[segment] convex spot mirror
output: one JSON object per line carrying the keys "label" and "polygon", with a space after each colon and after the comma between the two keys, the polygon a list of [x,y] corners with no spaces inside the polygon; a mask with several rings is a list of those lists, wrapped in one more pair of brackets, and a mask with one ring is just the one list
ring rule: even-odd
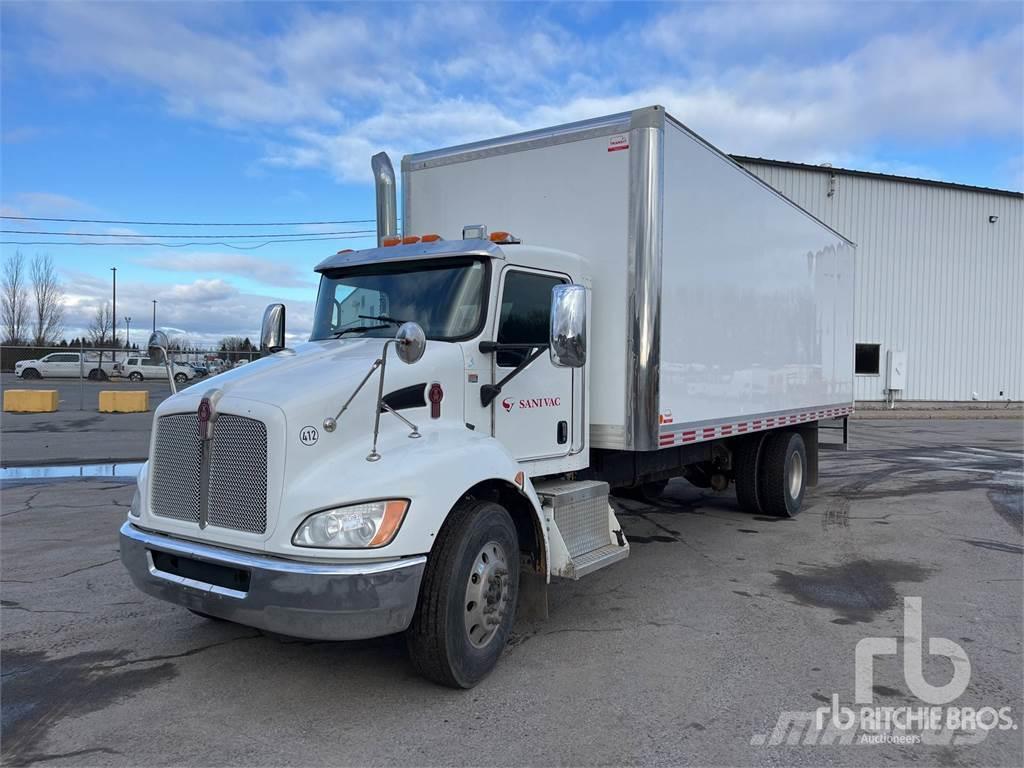
{"label": "convex spot mirror", "polygon": [[557,367],[578,368],[585,365],[587,352],[587,289],[581,285],[562,285],[553,286],[550,321],[549,355],[552,363]]}
{"label": "convex spot mirror", "polygon": [[414,322],[406,322],[400,326],[396,335],[396,354],[401,361],[407,364],[412,364],[418,362],[424,354],[426,343],[425,333],[420,325]]}

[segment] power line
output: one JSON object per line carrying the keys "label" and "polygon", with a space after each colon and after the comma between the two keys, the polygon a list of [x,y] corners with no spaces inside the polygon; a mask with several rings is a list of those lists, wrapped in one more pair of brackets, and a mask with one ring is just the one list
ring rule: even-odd
{"label": "power line", "polygon": [[55,218],[0,215],[0,219],[29,221],[76,223],[109,224],[139,225],[144,226],[190,226],[203,227],[268,226],[295,226],[318,225],[357,224],[375,223],[376,219],[291,222],[250,222],[244,223],[200,222],[139,221],[127,220],[103,220],[68,218]]}
{"label": "power line", "polygon": [[52,245],[93,246],[132,246],[137,248],[141,245],[171,248],[178,248],[194,246],[222,246],[238,250],[255,250],[265,246],[286,243],[330,241],[358,239],[364,239],[370,235],[349,235],[336,237],[312,237],[288,239],[280,239],[247,246],[243,246],[226,242],[196,242],[174,243],[153,242],[144,244],[133,242],[105,242],[83,241],[0,241],[0,245],[22,245],[29,246]]}
{"label": "power line", "polygon": [[[209,239],[225,237],[232,239],[257,239],[264,238],[268,239],[293,237],[300,233],[270,233],[225,235],[221,234],[213,235],[182,233],[156,233],[150,234],[128,233],[98,233],[76,232],[44,232],[32,230],[22,230],[0,229],[0,233],[7,234],[80,237],[125,238],[147,239],[158,238],[196,238]],[[350,230],[308,233],[318,235],[362,235],[375,234],[376,230]]]}

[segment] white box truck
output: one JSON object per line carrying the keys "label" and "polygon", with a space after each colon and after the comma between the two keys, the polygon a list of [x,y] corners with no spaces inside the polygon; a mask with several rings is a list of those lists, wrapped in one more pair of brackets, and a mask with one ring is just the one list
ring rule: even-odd
{"label": "white box truck", "polygon": [[422,674],[445,685],[472,687],[495,665],[517,614],[546,615],[547,585],[553,577],[577,579],[628,556],[629,546],[608,499],[613,488],[652,497],[674,476],[723,490],[734,482],[741,507],[760,514],[795,515],[807,486],[817,481],[818,423],[852,411],[854,250],[850,242],[749,173],[656,106],[579,123],[406,157],[402,163],[403,234],[396,230],[396,180],[386,155],[375,156],[379,247],[331,255],[316,268],[321,277],[310,341],[285,347],[283,305],[268,306],[262,331],[264,358],[165,400],[155,412],[151,450],[121,534],[122,559],[139,589],[200,613],[295,637],[353,640],[405,631],[412,662]]}

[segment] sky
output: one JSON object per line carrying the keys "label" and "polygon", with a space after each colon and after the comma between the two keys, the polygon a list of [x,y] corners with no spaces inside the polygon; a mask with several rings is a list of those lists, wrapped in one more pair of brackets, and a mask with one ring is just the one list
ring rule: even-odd
{"label": "sky", "polygon": [[[374,206],[369,157],[388,150],[396,166],[405,154],[659,104],[725,152],[1022,190],[1024,183],[1024,6],[1018,2],[587,3],[413,4],[5,2],[0,8],[0,215],[115,221],[241,223],[251,226],[219,227],[21,221],[5,219],[0,255],[50,253],[66,290],[65,336],[79,335],[111,291],[111,267],[117,267],[118,326],[149,329],[155,298],[159,325],[183,329],[196,344],[209,344],[226,335],[256,336],[266,303],[287,303],[290,338],[308,336],[316,287],[315,264],[340,248],[373,246]],[[349,221],[345,224],[268,227],[256,223]],[[118,235],[100,238],[50,232]]]}

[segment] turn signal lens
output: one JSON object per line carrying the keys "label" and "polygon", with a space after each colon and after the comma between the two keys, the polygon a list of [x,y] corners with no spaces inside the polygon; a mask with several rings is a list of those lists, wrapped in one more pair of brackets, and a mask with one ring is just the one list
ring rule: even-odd
{"label": "turn signal lens", "polygon": [[292,542],[295,546],[326,548],[376,548],[389,544],[401,525],[409,505],[408,500],[387,500],[347,506],[315,513],[306,518],[293,535]]}
{"label": "turn signal lens", "polygon": [[489,238],[491,242],[499,244],[519,244],[521,241],[509,232],[505,231],[495,231],[490,234]]}
{"label": "turn signal lens", "polygon": [[381,242],[382,247],[388,247],[397,245],[401,243],[402,239],[396,236],[389,236],[383,238]]}

